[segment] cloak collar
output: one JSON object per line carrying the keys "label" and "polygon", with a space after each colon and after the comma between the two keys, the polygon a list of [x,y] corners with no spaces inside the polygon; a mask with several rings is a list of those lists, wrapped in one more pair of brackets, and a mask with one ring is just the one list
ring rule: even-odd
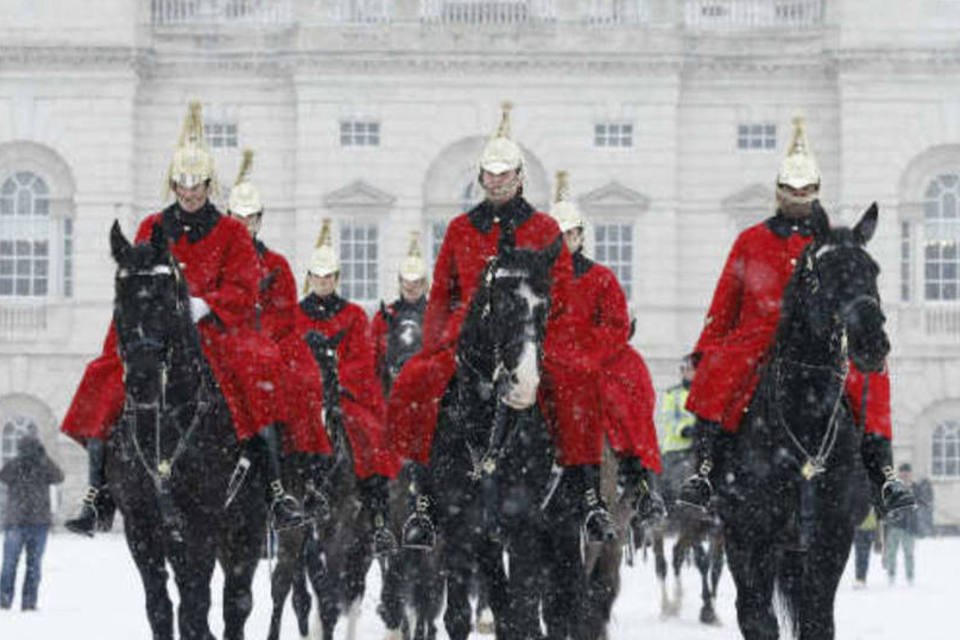
{"label": "cloak collar", "polygon": [[347,301],[335,293],[322,298],[315,293],[311,293],[300,301],[301,310],[310,318],[316,320],[327,320],[337,315],[346,306]]}
{"label": "cloak collar", "polygon": [[181,210],[178,203],[173,203],[162,212],[160,224],[166,235],[175,243],[185,234],[189,243],[193,244],[206,237],[214,228],[222,215],[208,199],[201,209],[193,213],[186,213]]}
{"label": "cloak collar", "polygon": [[797,218],[789,218],[778,210],[776,214],[764,221],[768,228],[779,237],[785,239],[796,233],[806,237],[813,235],[813,230],[811,226],[809,217]]}

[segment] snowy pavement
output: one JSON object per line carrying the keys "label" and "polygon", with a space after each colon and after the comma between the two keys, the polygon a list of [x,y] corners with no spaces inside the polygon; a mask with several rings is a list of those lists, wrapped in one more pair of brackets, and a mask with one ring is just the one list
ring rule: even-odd
{"label": "snowy pavement", "polygon": [[[0,640],[42,640],[67,637],[78,640],[120,640],[147,639],[150,635],[143,609],[143,594],[140,581],[121,535],[110,534],[87,540],[59,532],[49,538],[37,612],[19,612],[19,592],[13,610],[0,611]],[[868,589],[854,590],[851,562],[840,586],[837,609],[837,637],[841,640],[945,640],[960,637],[955,622],[960,601],[960,538],[922,539],[917,544],[917,581],[910,587],[902,579],[890,586],[879,565],[879,556],[872,555]],[[680,617],[664,621],[659,618],[659,594],[651,562],[624,569],[622,594],[616,605],[610,634],[611,640],[687,640],[739,638],[735,622],[733,585],[726,570],[720,588],[718,611],[723,626],[705,627],[696,622],[699,609],[699,579],[692,567],[684,576],[686,598]],[[257,573],[255,585],[255,610],[247,625],[247,638],[266,638],[270,609],[268,571],[265,562]],[[382,640],[385,630],[375,612],[379,589],[379,570],[372,569],[358,634],[361,640]],[[214,587],[214,605],[210,618],[215,634],[221,630],[219,602],[219,578]],[[283,638],[297,638],[296,625],[288,603]],[[338,638],[342,637],[346,625],[340,624]],[[22,563],[17,588],[22,578]]]}

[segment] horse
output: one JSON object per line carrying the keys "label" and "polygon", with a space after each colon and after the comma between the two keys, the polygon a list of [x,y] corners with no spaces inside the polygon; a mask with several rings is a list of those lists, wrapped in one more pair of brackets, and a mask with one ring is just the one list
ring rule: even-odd
{"label": "horse", "polygon": [[359,615],[359,602],[365,592],[365,577],[373,561],[372,536],[372,519],[365,512],[359,499],[358,483],[354,470],[354,457],[345,428],[340,401],[341,388],[337,371],[337,347],[343,337],[342,333],[328,338],[318,331],[310,331],[305,337],[319,366],[323,381],[324,405],[324,421],[334,454],[323,461],[318,486],[329,499],[331,517],[321,522],[313,521],[306,530],[281,532],[279,536],[278,561],[272,580],[273,609],[268,639],[278,639],[284,602],[292,586],[294,594],[294,605],[301,633],[306,635],[311,600],[304,579],[304,573],[315,591],[323,640],[333,640],[336,623],[345,611],[349,617],[348,638],[355,638],[355,628]]}
{"label": "horse", "polygon": [[[514,410],[501,401],[506,391],[519,377],[538,376],[550,300],[551,268],[560,252],[562,237],[541,251],[516,247],[505,241],[480,274],[480,285],[469,304],[456,347],[456,372],[443,397],[429,465],[438,530],[442,575],[448,591],[444,625],[451,640],[466,640],[471,628],[470,583],[476,566],[488,591],[498,638],[539,638],[542,573],[548,524],[540,503],[545,499],[553,465],[553,445],[544,419],[536,405],[524,410]],[[504,564],[504,548],[509,558],[509,579]]]}
{"label": "horse", "polygon": [[149,241],[132,246],[114,221],[110,234],[112,255],[116,262],[114,323],[124,369],[125,395],[122,418],[109,437],[105,461],[106,477],[124,519],[126,540],[144,585],[146,610],[154,640],[173,640],[174,613],[167,589],[167,562],[172,567],[179,594],[177,621],[182,640],[213,640],[207,619],[211,601],[210,580],[218,559],[224,574],[223,601],[224,639],[240,640],[253,604],[251,585],[259,559],[260,538],[267,525],[264,479],[256,466],[231,505],[225,508],[228,481],[241,453],[223,397],[214,381],[201,348],[199,333],[191,319],[187,285],[160,226],[154,225]]}
{"label": "horse", "polygon": [[865,472],[860,454],[862,430],[853,419],[843,391],[850,361],[863,373],[881,371],[890,346],[885,332],[877,285],[879,268],[864,248],[877,227],[878,211],[874,202],[853,228],[831,228],[825,212],[816,201],[810,218],[814,238],[802,252],[783,295],[779,325],[756,390],[737,434],[724,434],[719,441],[715,480],[718,513],[722,519],[729,566],[737,589],[737,614],[740,631],[747,640],[764,640],[780,637],[773,595],[789,628],[802,640],[828,640],[834,637],[834,607],[836,590],[848,556],[855,527],[865,516],[867,505],[857,498]]}
{"label": "horse", "polygon": [[[666,469],[657,482],[668,508],[667,518],[652,526],[634,526],[632,544],[637,540],[650,543],[653,551],[655,570],[660,588],[661,600],[661,618],[675,617],[681,612],[683,595],[681,572],[684,564],[692,553],[694,563],[701,576],[701,605],[699,619],[703,624],[719,625],[715,607],[717,588],[724,564],[724,549],[722,525],[714,512],[692,518],[688,510],[677,508],[675,501],[683,479],[693,473],[692,451],[683,452],[690,459],[676,458],[676,468],[669,474]],[[665,536],[671,533],[676,534],[669,564],[665,550]],[[674,580],[673,599],[670,595],[667,584],[668,564],[672,569]]]}

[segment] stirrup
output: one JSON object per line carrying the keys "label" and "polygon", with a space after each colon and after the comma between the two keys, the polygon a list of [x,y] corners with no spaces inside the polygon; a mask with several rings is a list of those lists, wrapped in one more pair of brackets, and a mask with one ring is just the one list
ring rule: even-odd
{"label": "stirrup", "polygon": [[704,515],[708,513],[708,507],[713,494],[713,487],[707,475],[702,473],[698,473],[687,478],[683,483],[681,487],[680,493],[676,501],[677,506],[685,510],[691,510],[699,514]]}
{"label": "stirrup", "polygon": [[381,519],[380,523],[375,525],[372,535],[372,542],[374,557],[379,558],[388,556],[396,552],[399,549],[395,536],[389,529]]}
{"label": "stirrup", "polygon": [[407,518],[402,527],[402,544],[404,548],[429,551],[435,548],[437,537],[435,525],[425,511],[418,509]]}
{"label": "stirrup", "polygon": [[611,541],[616,538],[616,529],[612,517],[606,508],[599,506],[593,508],[587,513],[582,526],[583,536],[587,543],[603,543]]}
{"label": "stirrup", "polygon": [[297,500],[285,492],[279,480],[275,480],[270,483],[271,498],[270,509],[273,528],[278,532],[303,526],[307,523]]}

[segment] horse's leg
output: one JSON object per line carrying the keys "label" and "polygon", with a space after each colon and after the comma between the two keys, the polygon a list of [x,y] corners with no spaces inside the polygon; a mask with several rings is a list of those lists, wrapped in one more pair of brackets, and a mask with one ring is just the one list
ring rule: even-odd
{"label": "horse's leg", "polygon": [[835,513],[829,522],[824,522],[822,517],[812,544],[805,556],[805,565],[803,575],[799,622],[798,640],[832,640],[835,635],[834,610],[836,592],[844,569],[847,562],[853,539],[853,526],[845,524],[847,518],[846,514]]}
{"label": "horse's leg", "polygon": [[711,568],[710,572],[711,590],[711,595],[715,600],[717,593],[717,589],[724,565],[724,545],[722,536],[717,532],[710,535],[710,562]]}
{"label": "horse's leg", "polygon": [[412,579],[412,572],[406,568],[417,560],[413,555],[415,551],[408,549],[401,549],[386,564],[385,569],[382,573],[383,579],[379,607],[376,609],[388,631],[399,631],[404,613],[404,582]]}
{"label": "horse's leg", "polygon": [[[732,533],[726,536],[727,552],[731,572],[737,589],[736,606],[739,626],[745,640],[776,640],[779,636],[778,622],[773,608],[772,601],[775,571],[775,551],[772,544],[765,540],[755,540],[752,531]],[[743,540],[750,540],[749,544]]]}
{"label": "horse's leg", "polygon": [[252,582],[258,566],[263,533],[266,529],[266,520],[265,513],[259,503],[255,505],[248,499],[244,505],[238,505],[250,518],[238,520],[231,524],[228,516],[222,528],[218,552],[224,575],[223,603],[224,640],[243,640],[245,624],[253,608]]}
{"label": "horse's leg", "polygon": [[714,609],[713,598],[709,583],[710,557],[708,551],[702,542],[697,542],[694,547],[695,562],[701,578],[701,591],[702,605],[700,613],[700,621],[705,624],[717,624],[717,617]]}
{"label": "horse's leg", "polygon": [[[469,635],[471,627],[471,608],[469,600],[469,587],[472,570],[473,544],[461,539],[458,544],[450,544],[445,546],[443,557],[443,572],[446,579],[447,591],[447,598],[446,609],[444,616],[444,624],[450,640],[466,640]],[[449,534],[444,534],[449,540]]]}
{"label": "horse's leg", "polygon": [[673,547],[672,558],[672,566],[674,577],[674,601],[672,606],[675,613],[679,613],[682,607],[683,594],[682,575],[682,567],[691,545],[691,540],[687,532],[682,528]]}
{"label": "horse's leg", "polygon": [[294,611],[297,618],[299,632],[301,636],[306,637],[309,631],[309,615],[311,608],[312,600],[307,583],[306,576],[305,565],[307,561],[303,554],[307,554],[305,549],[299,559],[292,576],[292,594],[291,598]]}
{"label": "horse's leg", "polygon": [[655,571],[660,588],[661,600],[661,617],[668,617],[675,614],[675,609],[668,594],[667,583],[668,565],[667,565],[664,541],[664,533],[662,528],[658,527],[652,531],[652,544],[655,562]]}
{"label": "horse's leg", "polygon": [[268,640],[278,640],[280,633],[280,626],[284,607],[293,582],[295,573],[299,571],[302,575],[303,571],[300,559],[304,541],[303,529],[294,529],[280,532],[276,565],[271,576],[271,586],[272,610],[270,626],[268,634]]}
{"label": "horse's leg", "polygon": [[180,598],[178,609],[178,624],[181,640],[213,640],[208,620],[211,603],[210,583],[216,560],[216,537],[197,530],[188,530],[183,532],[184,543],[170,543],[173,549],[170,558]]}
{"label": "horse's leg", "polygon": [[164,546],[161,529],[158,522],[149,519],[141,515],[126,513],[124,519],[125,537],[130,551],[141,577],[145,593],[145,605],[154,640],[173,640],[173,608],[167,589],[168,574],[163,550]]}

